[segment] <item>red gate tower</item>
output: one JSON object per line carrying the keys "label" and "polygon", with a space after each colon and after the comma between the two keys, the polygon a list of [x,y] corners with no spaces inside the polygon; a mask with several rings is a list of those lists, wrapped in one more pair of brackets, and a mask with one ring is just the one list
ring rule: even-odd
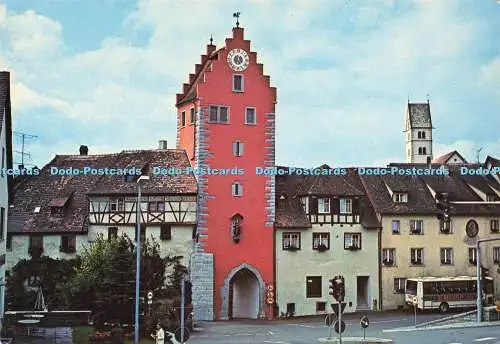
{"label": "red gate tower", "polygon": [[257,170],[275,165],[275,118],[276,88],[270,86],[270,77],[263,74],[263,65],[257,62],[257,54],[250,49],[250,41],[244,39],[244,30],[237,22],[232,31],[232,37],[226,39],[223,47],[216,49],[211,39],[201,60],[195,67],[195,73],[189,75],[189,83],[183,84],[183,94],[177,94],[177,147],[186,150],[198,180],[198,219],[195,249],[191,257],[190,275],[193,286],[192,294],[195,319],[202,320],[241,318],[273,318],[273,297],[269,291],[274,289],[274,236],[273,232],[275,193],[274,176],[259,174]]}

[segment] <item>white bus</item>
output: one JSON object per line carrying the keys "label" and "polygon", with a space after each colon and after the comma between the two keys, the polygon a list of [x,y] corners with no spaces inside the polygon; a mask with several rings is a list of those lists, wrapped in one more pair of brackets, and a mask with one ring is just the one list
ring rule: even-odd
{"label": "white bus", "polygon": [[[457,277],[432,277],[410,278],[406,280],[405,297],[405,302],[413,308],[413,301],[416,296],[418,309],[438,309],[442,312],[446,312],[451,308],[458,308],[475,307],[477,298],[477,281],[476,277],[470,276],[461,276]],[[487,277],[483,285],[483,304],[492,304],[494,291],[493,286],[493,278]]]}

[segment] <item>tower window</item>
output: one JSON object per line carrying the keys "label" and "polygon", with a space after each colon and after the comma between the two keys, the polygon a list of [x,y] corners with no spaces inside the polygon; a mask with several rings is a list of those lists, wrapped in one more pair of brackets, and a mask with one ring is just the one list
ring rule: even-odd
{"label": "tower window", "polygon": [[245,113],[245,124],[250,124],[255,125],[256,123],[256,109],[254,108],[246,108]]}
{"label": "tower window", "polygon": [[229,121],[229,112],[228,107],[224,106],[210,106],[210,122],[215,123],[228,123]]}
{"label": "tower window", "polygon": [[233,92],[243,92],[244,90],[244,82],[243,75],[237,74],[236,74],[232,76],[232,88]]}
{"label": "tower window", "polygon": [[181,114],[181,126],[184,127],[186,123],[186,113],[184,110]]}
{"label": "tower window", "polygon": [[190,111],[190,124],[194,124],[195,122],[195,108],[191,108]]}
{"label": "tower window", "polygon": [[419,147],[418,150],[419,155],[425,155],[427,154],[426,149],[426,147]]}
{"label": "tower window", "polygon": [[426,138],[425,131],[422,131],[421,134],[421,138],[424,139]]}
{"label": "tower window", "polygon": [[239,141],[234,141],[232,147],[233,155],[237,157],[239,157],[243,155],[244,145],[243,143]]}
{"label": "tower window", "polygon": [[239,197],[243,195],[243,190],[242,185],[238,182],[234,182],[232,185],[232,195],[235,196],[239,196]]}

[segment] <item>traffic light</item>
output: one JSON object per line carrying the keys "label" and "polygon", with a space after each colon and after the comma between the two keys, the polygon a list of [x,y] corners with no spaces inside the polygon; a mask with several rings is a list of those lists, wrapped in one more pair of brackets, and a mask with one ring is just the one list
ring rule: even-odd
{"label": "traffic light", "polygon": [[330,292],[329,294],[333,296],[338,302],[342,302],[344,301],[345,293],[345,285],[344,278],[341,276],[337,276],[332,279],[329,280],[330,284]]}

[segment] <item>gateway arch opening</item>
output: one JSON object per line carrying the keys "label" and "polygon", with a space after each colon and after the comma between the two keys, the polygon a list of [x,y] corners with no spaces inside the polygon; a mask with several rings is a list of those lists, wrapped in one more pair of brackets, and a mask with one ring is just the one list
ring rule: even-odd
{"label": "gateway arch opening", "polygon": [[240,269],[233,277],[230,282],[229,309],[229,319],[257,319],[259,314],[260,296],[260,292],[259,281],[253,272],[247,269]]}

